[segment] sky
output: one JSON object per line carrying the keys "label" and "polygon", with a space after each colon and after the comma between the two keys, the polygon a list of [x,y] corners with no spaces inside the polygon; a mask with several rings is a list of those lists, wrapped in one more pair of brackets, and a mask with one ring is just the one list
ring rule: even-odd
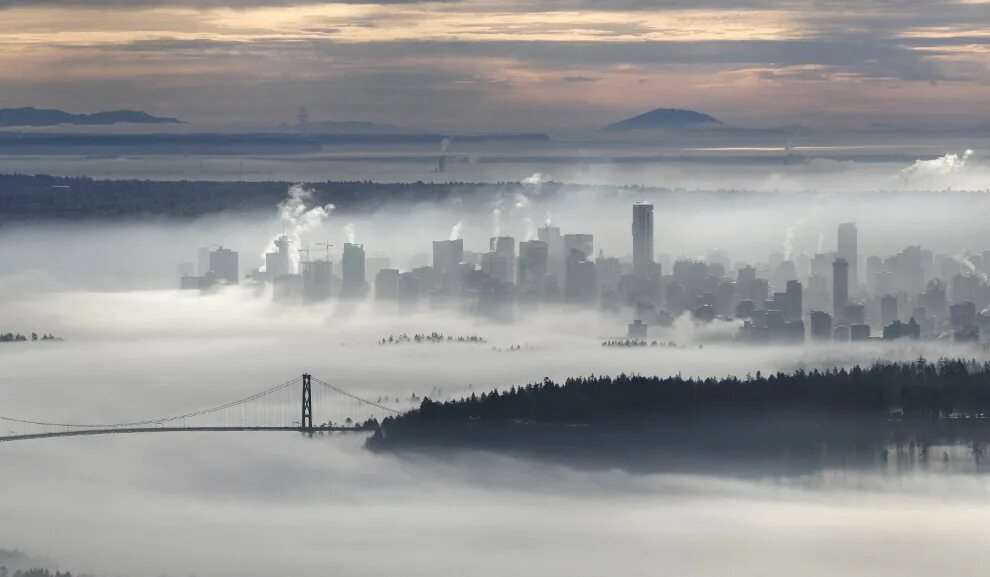
{"label": "sky", "polygon": [[695,108],[741,126],[771,126],[796,123],[817,128],[857,128],[886,125],[959,129],[990,123],[990,3],[982,0],[867,0],[863,2],[776,0],[484,0],[353,2],[324,3],[307,0],[0,0],[0,84],[0,106],[56,107],[76,112],[129,108],[178,117],[201,126],[245,125],[262,126],[295,121],[298,107],[305,107],[313,120],[367,120],[423,129],[477,131],[518,130],[561,132],[589,130],[656,107]]}

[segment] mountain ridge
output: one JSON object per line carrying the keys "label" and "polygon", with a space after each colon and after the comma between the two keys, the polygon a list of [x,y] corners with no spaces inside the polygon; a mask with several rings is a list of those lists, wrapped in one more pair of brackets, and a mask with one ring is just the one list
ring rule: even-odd
{"label": "mountain ridge", "polygon": [[22,107],[18,108],[0,108],[0,127],[33,127],[67,125],[80,125],[103,126],[121,123],[150,124],[180,124],[184,122],[176,118],[155,116],[142,111],[130,110],[123,110],[103,111],[92,113],[72,113],[57,109],[41,109],[33,107]]}

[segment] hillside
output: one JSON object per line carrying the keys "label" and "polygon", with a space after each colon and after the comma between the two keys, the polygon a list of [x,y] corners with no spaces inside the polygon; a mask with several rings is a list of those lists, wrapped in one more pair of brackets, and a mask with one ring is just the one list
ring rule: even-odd
{"label": "hillside", "polygon": [[110,125],[120,123],[154,124],[173,123],[181,123],[179,119],[174,118],[154,116],[141,111],[123,110],[76,114],[54,109],[40,109],[32,107],[8,108],[0,109],[0,127],[14,127],[70,125]]}
{"label": "hillside", "polygon": [[709,115],[690,110],[660,108],[608,125],[602,130],[610,132],[618,132],[638,130],[674,130],[718,128],[723,129],[731,129],[732,127]]}

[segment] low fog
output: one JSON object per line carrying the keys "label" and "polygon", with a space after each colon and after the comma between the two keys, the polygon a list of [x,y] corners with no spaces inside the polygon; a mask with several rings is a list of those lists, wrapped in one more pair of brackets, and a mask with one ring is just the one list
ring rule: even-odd
{"label": "low fog", "polygon": [[[238,251],[242,274],[262,265],[273,237],[283,231],[315,258],[323,258],[317,243],[331,242],[330,258],[337,262],[343,242],[363,242],[368,258],[384,252],[398,269],[429,260],[431,241],[461,236],[468,251],[487,251],[489,237],[504,234],[524,241],[548,220],[568,232],[595,234],[595,252],[629,259],[631,202],[648,199],[656,204],[656,251],[673,259],[723,250],[733,262],[765,260],[770,252],[797,254],[834,249],[836,224],[856,220],[863,254],[888,254],[915,243],[949,255],[990,248],[987,195],[946,189],[985,187],[986,170],[976,153],[938,162],[887,167],[886,182],[919,182],[898,192],[838,192],[829,182],[850,176],[831,166],[819,192],[764,192],[667,196],[591,189],[568,198],[544,198],[540,183],[554,174],[529,176],[522,193],[513,189],[474,206],[384,207],[373,214],[343,214],[330,207],[285,205],[244,217],[222,215],[185,222],[37,223],[0,228],[0,331],[45,332],[65,338],[58,342],[0,343],[0,416],[51,421],[117,422],[166,416],[234,400],[307,372],[350,391],[404,411],[425,395],[438,400],[551,378],[618,373],[713,376],[953,356],[988,359],[983,347],[931,342],[746,346],[730,342],[737,325],[724,320],[704,325],[682,316],[670,327],[651,327],[650,338],[676,343],[676,348],[609,348],[600,340],[624,337],[629,315],[555,307],[528,312],[507,324],[442,309],[401,315],[368,302],[285,306],[244,286],[179,292],[176,264],[196,261],[198,248],[221,244]],[[635,474],[618,470],[592,471],[486,453],[376,454],[363,449],[361,434],[343,434],[306,439],[295,433],[180,433],[36,440],[0,444],[0,549],[21,549],[66,569],[103,576],[216,575],[601,575],[605,574],[778,575],[976,575],[990,560],[984,546],[990,525],[982,508],[990,489],[987,477],[962,471],[825,470],[796,476],[740,477],[729,474]],[[435,332],[453,336],[480,335],[485,343],[378,345],[388,335]],[[860,190],[885,188],[869,179]]]}

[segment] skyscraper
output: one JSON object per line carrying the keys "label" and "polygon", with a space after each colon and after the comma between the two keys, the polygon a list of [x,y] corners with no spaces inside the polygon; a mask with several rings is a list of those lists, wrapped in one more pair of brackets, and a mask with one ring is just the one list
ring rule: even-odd
{"label": "skyscraper", "polygon": [[594,238],[593,234],[565,234],[563,238],[564,256],[566,261],[570,260],[572,256],[572,251],[576,250],[580,252],[585,259],[589,259],[593,256]]}
{"label": "skyscraper", "polygon": [[517,281],[520,286],[534,289],[542,285],[548,271],[548,244],[538,240],[522,241],[519,246],[519,253]]}
{"label": "skyscraper", "polygon": [[445,275],[449,269],[463,261],[463,239],[449,240],[433,241],[433,267],[440,276]]}
{"label": "skyscraper", "polygon": [[492,237],[490,240],[490,255],[493,260],[498,262],[496,268],[501,271],[504,265],[506,272],[503,274],[492,274],[497,278],[503,282],[508,283],[514,282],[516,261],[516,256],[515,237],[502,236],[500,237]]}
{"label": "skyscraper", "polygon": [[848,274],[849,286],[855,289],[858,285],[858,237],[856,223],[843,223],[838,226],[837,253],[838,257],[845,260],[848,264]]}
{"label": "skyscraper", "polygon": [[239,280],[238,263],[238,252],[218,246],[217,250],[210,252],[209,256],[210,270],[214,273],[216,280],[221,280],[228,284],[238,284]]}
{"label": "skyscraper", "polygon": [[341,267],[342,265],[342,283],[341,296],[352,297],[359,297],[364,295],[366,286],[365,267],[365,253],[363,245],[349,243],[345,243],[344,246]]}
{"label": "skyscraper", "polygon": [[833,264],[833,315],[836,321],[840,322],[844,321],[845,310],[849,299],[849,264],[844,258],[836,258]]}
{"label": "skyscraper", "polygon": [[654,209],[653,204],[637,203],[633,205],[632,235],[633,239],[633,272],[638,275],[645,276],[653,272],[654,259],[653,255],[654,247],[653,213]]}
{"label": "skyscraper", "polygon": [[283,234],[274,241],[277,251],[266,253],[266,271],[268,278],[273,280],[280,276],[292,273],[291,261],[289,253],[289,247],[290,241],[288,237]]}

